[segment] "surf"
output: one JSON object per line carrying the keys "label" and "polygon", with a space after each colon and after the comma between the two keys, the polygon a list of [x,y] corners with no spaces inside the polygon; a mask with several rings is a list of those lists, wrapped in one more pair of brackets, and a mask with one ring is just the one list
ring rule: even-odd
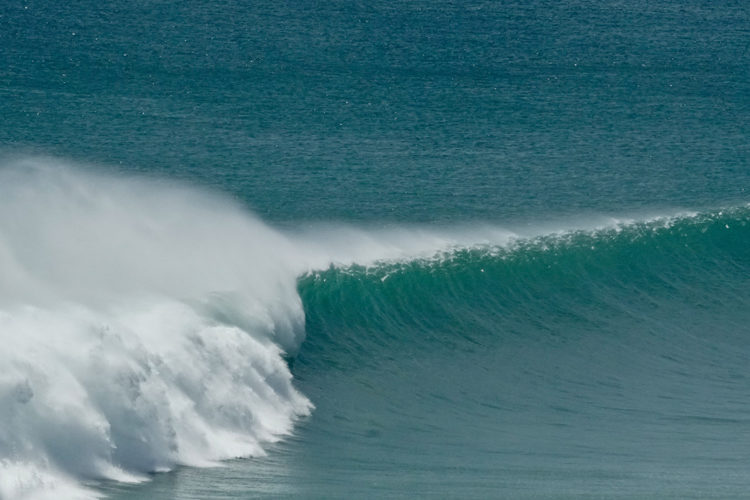
{"label": "surf", "polygon": [[[206,467],[234,457],[262,456],[269,445],[293,434],[296,421],[313,413],[315,403],[295,387],[292,365],[322,371],[374,364],[367,360],[394,359],[423,351],[487,348],[500,342],[528,342],[524,335],[553,332],[573,316],[606,332],[607,318],[632,318],[654,303],[670,314],[680,310],[674,297],[701,308],[691,294],[697,282],[727,298],[744,296],[750,210],[746,205],[696,212],[678,211],[638,217],[587,217],[567,223],[508,226],[481,223],[447,227],[360,227],[324,223],[280,230],[261,221],[244,206],[224,196],[166,180],[117,174],[52,158],[6,159],[0,171],[0,367],[0,498],[93,498],[101,495],[90,480],[141,482],[153,471],[168,471],[180,465]],[[663,324],[668,316],[655,314],[651,324]]]}
{"label": "surf", "polygon": [[52,160],[34,158],[8,163],[0,171],[0,328],[3,342],[0,367],[0,498],[86,498],[98,496],[96,491],[80,486],[86,480],[144,481],[148,472],[169,470],[177,465],[208,466],[228,458],[263,454],[263,446],[291,432],[294,420],[311,412],[312,404],[294,388],[285,357],[296,351],[304,336],[304,319],[294,271],[288,265],[294,250],[285,238],[233,203],[213,194],[157,181],[104,174]]}

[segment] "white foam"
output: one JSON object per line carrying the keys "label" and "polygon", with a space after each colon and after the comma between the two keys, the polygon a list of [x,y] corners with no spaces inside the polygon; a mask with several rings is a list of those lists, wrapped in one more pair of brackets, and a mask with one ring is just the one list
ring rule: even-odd
{"label": "white foam", "polygon": [[0,451],[0,498],[92,498],[95,494],[77,484],[87,477],[139,482],[150,471],[167,470],[178,464],[205,466],[226,458],[263,454],[263,445],[291,432],[295,418],[310,412],[311,403],[295,390],[283,354],[298,347],[304,332],[302,304],[296,292],[296,272],[290,264],[296,251],[286,239],[231,203],[191,189],[138,180],[96,175],[48,160],[26,159],[0,169]]}

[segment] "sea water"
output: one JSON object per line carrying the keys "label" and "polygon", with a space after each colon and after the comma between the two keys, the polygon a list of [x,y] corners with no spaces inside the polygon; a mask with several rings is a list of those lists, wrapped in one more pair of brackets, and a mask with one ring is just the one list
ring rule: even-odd
{"label": "sea water", "polygon": [[404,497],[623,498],[745,497],[750,486],[750,373],[747,353],[750,346],[750,150],[750,10],[741,2],[498,1],[164,2],[58,2],[27,0],[0,6],[0,499],[191,499]]}

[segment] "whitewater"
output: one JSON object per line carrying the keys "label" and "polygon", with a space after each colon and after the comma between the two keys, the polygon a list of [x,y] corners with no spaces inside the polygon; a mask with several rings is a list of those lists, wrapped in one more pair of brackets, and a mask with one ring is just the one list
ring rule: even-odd
{"label": "whitewater", "polygon": [[168,471],[179,465],[206,467],[234,457],[262,456],[267,445],[292,434],[295,422],[313,411],[315,404],[295,388],[289,366],[305,337],[305,316],[298,288],[299,278],[317,279],[329,269],[376,268],[379,281],[387,280],[398,262],[443,263],[470,249],[500,257],[529,246],[543,252],[585,236],[587,247],[633,226],[654,233],[680,221],[701,217],[696,212],[676,211],[660,216],[582,218],[562,228],[553,224],[507,229],[487,224],[430,229],[417,227],[359,228],[337,224],[320,224],[284,230],[275,229],[256,218],[244,206],[221,195],[157,178],[126,176],[50,158],[6,159],[0,169],[0,302],[0,500],[51,498],[84,499],[101,497],[92,481],[142,482],[153,472]]}
{"label": "whitewater", "polygon": [[262,454],[262,445],[290,432],[294,418],[308,413],[313,405],[294,389],[284,356],[297,348],[305,332],[300,300],[295,290],[294,250],[287,240],[232,204],[202,192],[138,180],[99,175],[48,162],[28,160],[5,165],[0,174],[0,316],[3,348],[0,352],[0,498],[90,498],[96,493],[80,488],[79,479],[102,478],[124,481],[142,481],[146,472],[168,470],[176,464],[204,466],[225,458]]}

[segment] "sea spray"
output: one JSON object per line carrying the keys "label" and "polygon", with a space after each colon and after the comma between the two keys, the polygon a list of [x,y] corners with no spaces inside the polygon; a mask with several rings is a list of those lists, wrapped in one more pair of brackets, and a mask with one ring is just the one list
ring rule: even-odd
{"label": "sea spray", "polygon": [[94,494],[75,485],[80,479],[107,478],[123,481],[140,481],[148,471],[168,470],[177,464],[209,465],[225,458],[263,454],[263,445],[291,431],[293,419],[310,411],[311,403],[294,389],[284,355],[297,349],[304,333],[301,303],[295,288],[295,271],[288,266],[292,248],[286,239],[228,201],[180,186],[98,174],[36,158],[7,164],[0,173],[0,363],[0,498],[85,497]]}

